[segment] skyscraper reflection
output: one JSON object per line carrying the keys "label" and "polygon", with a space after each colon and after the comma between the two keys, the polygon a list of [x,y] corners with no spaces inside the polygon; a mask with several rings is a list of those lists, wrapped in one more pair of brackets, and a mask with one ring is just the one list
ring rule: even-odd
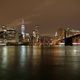
{"label": "skyscraper reflection", "polygon": [[23,67],[25,66],[26,58],[27,53],[26,50],[27,49],[26,46],[20,46],[20,66]]}
{"label": "skyscraper reflection", "polygon": [[41,56],[41,48],[36,46],[33,46],[33,54],[32,58],[33,60],[33,64],[34,66],[39,65]]}
{"label": "skyscraper reflection", "polygon": [[6,46],[5,45],[2,49],[2,68],[7,68],[8,62],[8,47]]}

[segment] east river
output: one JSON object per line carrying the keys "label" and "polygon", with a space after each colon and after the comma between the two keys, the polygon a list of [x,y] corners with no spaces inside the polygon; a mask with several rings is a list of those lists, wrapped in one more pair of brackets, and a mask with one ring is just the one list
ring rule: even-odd
{"label": "east river", "polygon": [[28,46],[0,46],[0,80],[80,80],[80,46],[66,46],[68,47],[60,46],[46,47]]}

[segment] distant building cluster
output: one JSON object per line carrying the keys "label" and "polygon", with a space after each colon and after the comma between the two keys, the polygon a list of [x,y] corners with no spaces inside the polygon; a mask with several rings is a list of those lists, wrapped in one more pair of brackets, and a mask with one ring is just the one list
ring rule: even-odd
{"label": "distant building cluster", "polygon": [[18,30],[13,28],[9,28],[6,26],[1,26],[0,33],[0,43],[14,44],[35,44],[40,42],[40,36],[38,30],[36,29],[33,30],[32,34],[26,33],[25,29],[25,25],[23,23],[20,27],[21,30],[19,32]]}
{"label": "distant building cluster", "polygon": [[26,27],[24,23],[24,20],[22,20],[22,24],[18,27],[17,28],[13,27],[10,27],[3,25],[0,27],[0,45],[7,45],[5,44],[10,45],[50,45],[51,41],[51,37],[47,35],[48,36],[44,35],[41,35],[39,32],[38,27],[40,26],[35,26],[32,32],[33,33],[30,33],[26,32]]}

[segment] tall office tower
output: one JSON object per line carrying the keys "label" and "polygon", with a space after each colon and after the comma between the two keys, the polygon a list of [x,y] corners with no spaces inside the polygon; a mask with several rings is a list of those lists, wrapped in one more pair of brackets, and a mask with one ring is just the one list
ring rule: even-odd
{"label": "tall office tower", "polygon": [[39,42],[39,37],[40,39],[39,33],[38,26],[35,26],[35,29],[33,31],[33,43],[35,43]]}
{"label": "tall office tower", "polygon": [[58,35],[58,33],[56,31],[54,36],[57,37]]}
{"label": "tall office tower", "polygon": [[22,19],[21,29],[21,33],[24,39],[25,35],[25,30],[24,19]]}

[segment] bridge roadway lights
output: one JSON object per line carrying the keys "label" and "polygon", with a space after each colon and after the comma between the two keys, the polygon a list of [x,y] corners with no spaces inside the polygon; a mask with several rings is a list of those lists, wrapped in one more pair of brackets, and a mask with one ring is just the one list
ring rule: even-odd
{"label": "bridge roadway lights", "polygon": [[72,42],[72,38],[71,37],[69,38],[65,38],[65,46],[72,46],[73,45]]}

